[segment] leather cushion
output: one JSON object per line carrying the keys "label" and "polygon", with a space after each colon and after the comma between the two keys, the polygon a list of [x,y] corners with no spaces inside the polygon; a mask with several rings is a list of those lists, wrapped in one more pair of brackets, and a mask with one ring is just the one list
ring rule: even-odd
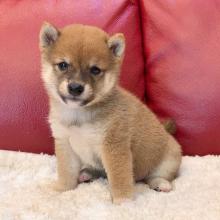
{"label": "leather cushion", "polygon": [[32,152],[40,152],[53,153],[53,143],[47,122],[48,102],[40,77],[40,56],[38,46],[38,39],[39,31],[43,21],[48,21],[59,27],[73,23],[80,23],[99,26],[110,33],[122,32],[126,35],[127,46],[124,64],[122,68],[121,84],[134,93],[143,100],[145,91],[144,69],[144,65],[138,8],[135,1],[120,0],[100,1],[95,0],[85,1],[79,1],[65,0],[61,1],[41,0],[36,1],[34,0],[27,1],[23,0],[8,0],[4,1],[0,1],[0,66],[0,145],[1,149],[18,150]]}
{"label": "leather cushion", "polygon": [[182,1],[174,0],[141,0],[142,12],[142,21],[144,37],[147,73],[146,76],[146,86],[147,100],[149,105],[161,118],[168,117],[175,118],[177,125],[177,138],[182,145],[184,154],[193,155],[220,154],[220,143],[219,139],[220,129],[220,30],[220,2],[213,0],[206,1],[200,0],[195,1],[191,0]]}

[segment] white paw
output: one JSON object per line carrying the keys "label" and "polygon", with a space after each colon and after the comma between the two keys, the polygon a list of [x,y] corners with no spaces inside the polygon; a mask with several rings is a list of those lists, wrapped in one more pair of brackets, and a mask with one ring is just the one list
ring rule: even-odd
{"label": "white paw", "polygon": [[130,198],[114,198],[113,201],[114,204],[119,205],[126,202],[130,202],[133,200]]}
{"label": "white paw", "polygon": [[153,189],[157,191],[160,192],[170,192],[172,190],[172,186],[170,182],[166,181],[161,181],[163,182],[160,182],[156,188]]}
{"label": "white paw", "polygon": [[158,177],[151,179],[147,182],[150,188],[155,190],[159,192],[170,192],[172,189],[172,185],[168,180]]}
{"label": "white paw", "polygon": [[50,190],[59,192],[63,192],[71,190],[75,188],[76,188],[76,186],[65,184],[65,185],[60,183],[59,181],[49,181],[51,182],[44,183],[40,185],[40,187],[46,189],[46,190]]}

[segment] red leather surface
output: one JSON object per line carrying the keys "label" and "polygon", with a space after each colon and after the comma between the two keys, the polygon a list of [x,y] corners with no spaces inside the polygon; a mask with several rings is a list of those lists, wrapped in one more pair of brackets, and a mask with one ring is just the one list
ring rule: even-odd
{"label": "red leather surface", "polygon": [[0,105],[0,149],[18,150],[32,152],[42,152],[53,153],[52,140],[46,120],[48,108],[47,103],[47,98],[40,79],[40,62],[38,46],[38,36],[40,27],[43,21],[48,21],[60,27],[72,23],[81,23],[99,26],[112,33],[121,32],[125,34],[127,41],[127,47],[124,65],[122,69],[121,84],[130,90],[142,99],[144,98],[144,74],[143,51],[140,30],[140,24],[137,5],[134,1],[122,0],[109,0],[103,1],[97,0],[83,1],[61,0],[63,1],[40,0],[37,1],[33,0],[28,1],[24,0],[6,0],[0,2]]}
{"label": "red leather surface", "polygon": [[145,47],[146,57],[148,72],[146,76],[146,83],[148,103],[157,114],[161,117],[170,117],[175,118],[177,125],[177,137],[183,147],[184,153],[191,155],[197,154],[201,155],[210,154],[220,154],[220,1],[211,0],[207,1],[201,0],[193,1],[195,0],[141,0],[142,10],[142,23],[144,31]]}

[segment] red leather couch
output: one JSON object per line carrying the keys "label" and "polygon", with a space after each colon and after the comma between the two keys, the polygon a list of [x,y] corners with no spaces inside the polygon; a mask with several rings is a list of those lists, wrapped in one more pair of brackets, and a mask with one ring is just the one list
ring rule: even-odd
{"label": "red leather couch", "polygon": [[220,2],[213,0],[206,1],[200,0],[195,1],[191,0],[99,0],[82,1],[64,0],[60,1],[44,0],[35,1],[17,0],[0,1],[0,149],[14,150],[19,151],[53,153],[53,142],[47,122],[48,102],[40,77],[40,59],[38,45],[38,36],[40,27],[43,21],[48,21],[60,27],[72,23],[80,23],[99,26],[110,33],[121,32],[125,34],[127,42],[126,54],[121,75],[121,85],[135,94],[143,101],[147,103],[160,118],[173,117],[177,124],[177,130],[176,137],[182,145],[185,154],[192,155],[220,154],[220,148],[220,6]]}

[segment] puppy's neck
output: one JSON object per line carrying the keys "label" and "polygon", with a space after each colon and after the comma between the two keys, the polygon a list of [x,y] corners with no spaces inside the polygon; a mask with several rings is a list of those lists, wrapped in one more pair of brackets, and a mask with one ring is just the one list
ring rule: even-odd
{"label": "puppy's neck", "polygon": [[72,108],[67,105],[61,103],[56,100],[52,99],[50,101],[50,115],[60,121],[60,123],[64,124],[66,126],[80,126],[85,123],[89,123],[93,121],[94,121],[95,117],[98,112],[98,110],[96,109],[89,109],[89,110],[82,107]]}

